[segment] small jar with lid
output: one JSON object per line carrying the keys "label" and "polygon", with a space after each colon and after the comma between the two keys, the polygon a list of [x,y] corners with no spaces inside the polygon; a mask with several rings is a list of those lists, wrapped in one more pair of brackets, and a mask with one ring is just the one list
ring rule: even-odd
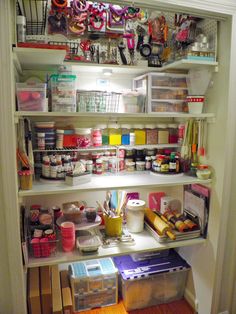
{"label": "small jar with lid", "polygon": [[202,180],[206,180],[210,178],[211,172],[208,165],[206,165],[202,164],[198,166],[197,169],[196,174],[198,178]]}
{"label": "small jar with lid", "polygon": [[136,150],[134,149],[125,149],[125,158],[134,158],[135,156],[135,154]]}
{"label": "small jar with lid", "polygon": [[151,156],[149,157],[154,156],[156,155],[156,149],[154,148],[149,148],[145,150],[145,155],[147,156]]}
{"label": "small jar with lid", "polygon": [[96,174],[102,174],[103,172],[103,165],[102,158],[101,160],[100,158],[96,160]]}
{"label": "small jar with lid", "polygon": [[145,169],[145,161],[136,161],[136,170],[139,171],[144,171]]}
{"label": "small jar with lid", "polygon": [[178,143],[178,124],[168,124],[169,134],[169,143],[172,144]]}
{"label": "small jar with lid", "polygon": [[108,129],[106,124],[99,124],[95,126],[95,129],[100,129],[102,134],[102,145],[104,146],[109,145],[109,138]]}
{"label": "small jar with lid", "polygon": [[59,149],[63,149],[63,144],[64,134],[64,130],[61,130],[57,129],[56,132],[56,148]]}
{"label": "small jar with lid", "polygon": [[159,124],[157,125],[158,131],[158,144],[168,144],[169,142],[169,132],[168,128],[166,124]]}
{"label": "small jar with lid", "polygon": [[132,127],[134,128],[135,140],[135,145],[145,145],[146,143],[146,131],[144,127],[144,125],[140,124],[136,124]]}
{"label": "small jar with lid", "polygon": [[131,172],[135,171],[135,162],[131,161],[127,161],[126,163],[126,167],[127,171]]}
{"label": "small jar with lid", "polygon": [[86,171],[90,173],[94,172],[93,171],[93,161],[91,160],[87,160],[86,163]]}
{"label": "small jar with lid", "polygon": [[41,150],[45,150],[45,133],[39,132],[41,133],[37,133],[37,137],[38,149]]}
{"label": "small jar with lid", "polygon": [[92,144],[95,148],[96,147],[102,146],[102,132],[100,128],[96,127],[92,129]]}
{"label": "small jar with lid", "polygon": [[145,169],[147,170],[151,170],[151,164],[152,166],[151,157],[150,156],[146,156],[145,159]]}
{"label": "small jar with lid", "polygon": [[109,135],[109,144],[112,145],[121,145],[121,134],[120,125],[116,124],[117,123],[113,123],[108,125]]}
{"label": "small jar with lid", "polygon": [[75,132],[77,136],[77,147],[84,148],[90,147],[91,145],[91,128],[77,128],[76,127]]}
{"label": "small jar with lid", "polygon": [[130,145],[130,132],[131,126],[128,124],[122,124],[121,127],[122,138],[121,139],[122,145]]}
{"label": "small jar with lid", "polygon": [[146,144],[157,144],[158,139],[158,135],[157,128],[155,124],[147,124],[146,126],[145,124],[146,132]]}

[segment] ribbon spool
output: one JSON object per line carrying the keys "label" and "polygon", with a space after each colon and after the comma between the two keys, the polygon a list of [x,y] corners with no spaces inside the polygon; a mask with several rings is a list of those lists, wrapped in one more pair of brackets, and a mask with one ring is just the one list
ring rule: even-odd
{"label": "ribbon spool", "polygon": [[129,200],[127,204],[127,227],[130,232],[139,233],[137,232],[142,232],[144,227],[144,217],[145,205],[145,201],[141,200]]}

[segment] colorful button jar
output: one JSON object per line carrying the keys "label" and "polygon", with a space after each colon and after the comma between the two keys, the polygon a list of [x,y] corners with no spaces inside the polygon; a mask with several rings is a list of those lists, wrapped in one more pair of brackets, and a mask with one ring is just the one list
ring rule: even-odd
{"label": "colorful button jar", "polygon": [[169,142],[169,132],[167,128],[167,125],[165,124],[159,124],[157,125],[158,131],[158,144],[168,144]]}
{"label": "colorful button jar", "polygon": [[110,124],[108,125],[109,133],[109,144],[112,145],[121,145],[121,132],[120,127],[119,125],[114,123],[115,124]]}
{"label": "colorful button jar", "polygon": [[77,147],[86,148],[91,146],[91,129],[89,128],[77,128],[76,127],[75,132],[77,135]]}
{"label": "colorful button jar", "polygon": [[158,139],[158,135],[156,126],[153,124],[149,124],[145,126],[146,130],[146,144],[157,144]]}
{"label": "colorful button jar", "polygon": [[139,124],[135,124],[137,125],[134,125],[135,140],[135,144],[138,145],[145,145],[146,143],[146,132],[144,128],[144,125]]}

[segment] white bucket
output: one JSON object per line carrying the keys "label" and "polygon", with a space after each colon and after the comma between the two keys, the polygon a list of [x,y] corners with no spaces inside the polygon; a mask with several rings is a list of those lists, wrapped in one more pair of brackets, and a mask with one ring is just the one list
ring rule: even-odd
{"label": "white bucket", "polygon": [[204,96],[187,96],[188,107],[189,113],[194,114],[201,114],[203,110]]}
{"label": "white bucket", "polygon": [[145,202],[141,200],[129,200],[127,204],[127,214],[126,218],[127,222],[127,229],[131,232],[135,233],[142,232],[144,227],[144,216],[145,206]]}

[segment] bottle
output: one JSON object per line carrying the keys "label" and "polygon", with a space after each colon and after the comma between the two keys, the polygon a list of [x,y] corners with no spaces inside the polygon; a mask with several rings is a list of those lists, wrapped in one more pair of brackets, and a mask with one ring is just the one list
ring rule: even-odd
{"label": "bottle", "polygon": [[151,157],[150,156],[146,156],[145,159],[145,168],[146,170],[150,170],[151,168]]}
{"label": "bottle", "polygon": [[96,147],[102,146],[102,132],[100,128],[96,127],[97,128],[93,128],[92,131],[92,144],[95,148]]}
{"label": "bottle", "polygon": [[17,42],[25,42],[26,40],[26,17],[21,15],[19,15],[16,17],[17,33]]}
{"label": "bottle", "polygon": [[56,132],[56,148],[58,149],[62,149],[63,147],[63,146],[64,130],[61,130],[57,129]]}
{"label": "bottle", "polygon": [[56,159],[54,156],[51,160],[50,165],[50,177],[53,178],[57,178],[57,164]]}
{"label": "bottle", "polygon": [[175,152],[173,152],[170,154],[169,167],[169,172],[176,172],[176,165]]}
{"label": "bottle", "polygon": [[185,215],[179,213],[175,213],[175,217],[178,219],[182,220],[188,227],[191,231],[198,230],[199,228],[197,224],[188,218],[184,216]]}
{"label": "bottle", "polygon": [[178,144],[182,145],[184,137],[185,131],[185,124],[179,124],[178,129]]}
{"label": "bottle", "polygon": [[38,133],[37,132],[37,136],[38,148],[40,150],[45,150],[45,133],[40,133],[42,132]]}
{"label": "bottle", "polygon": [[167,211],[163,214],[164,216],[164,218],[165,216],[167,220],[174,224],[176,229],[180,232],[184,232],[188,231],[189,228],[188,227],[181,219],[177,218],[173,212]]}

